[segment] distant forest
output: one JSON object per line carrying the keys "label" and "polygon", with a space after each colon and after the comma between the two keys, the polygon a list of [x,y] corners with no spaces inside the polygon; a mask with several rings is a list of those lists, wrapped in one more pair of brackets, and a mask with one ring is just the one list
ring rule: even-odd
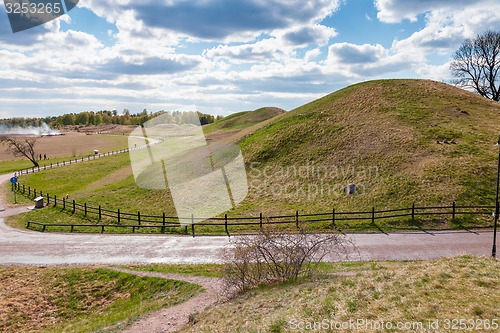
{"label": "distant forest", "polygon": [[[139,125],[162,114],[167,114],[171,116],[173,123],[185,123],[184,119],[189,113],[178,111],[166,111],[148,112],[145,108],[141,113],[131,114],[127,108],[120,114],[115,110],[110,111],[106,110],[94,112],[93,111],[76,113],[71,113],[58,116],[49,116],[42,118],[17,118],[1,119],[0,124],[4,124],[9,126],[16,127],[40,126],[43,122],[53,128],[60,128],[64,126],[80,125],[84,126],[93,125],[109,124],[132,125]],[[220,116],[214,117],[213,115],[197,112],[201,125],[212,123],[216,120],[223,118]]]}

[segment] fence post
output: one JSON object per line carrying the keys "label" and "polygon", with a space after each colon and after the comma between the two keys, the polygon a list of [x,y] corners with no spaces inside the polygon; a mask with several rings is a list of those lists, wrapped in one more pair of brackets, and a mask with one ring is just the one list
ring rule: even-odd
{"label": "fence post", "polygon": [[336,228],[335,219],[335,208],[333,208],[332,211],[332,227],[335,228]]}
{"label": "fence post", "polygon": [[50,199],[49,193],[46,194],[47,198],[47,205],[49,205]]}
{"label": "fence post", "polygon": [[73,211],[73,215],[76,211],[76,204],[74,198],[72,201]]}
{"label": "fence post", "polygon": [[456,203],[457,202],[453,201],[452,210],[452,221],[456,220],[455,219],[456,207]]}
{"label": "fence post", "polygon": [[31,196],[31,189],[29,185],[28,188],[28,196]]}
{"label": "fence post", "polygon": [[102,218],[102,214],[101,205],[99,205],[98,208],[99,220],[103,219]]}
{"label": "fence post", "polygon": [[120,213],[120,209],[118,209],[117,212],[118,224],[120,224],[121,220]]}
{"label": "fence post", "polygon": [[141,225],[141,217],[140,212],[139,210],[137,214],[138,220],[138,225]]}
{"label": "fence post", "polygon": [[195,233],[194,222],[194,214],[191,214],[191,226],[193,239],[195,237]]}
{"label": "fence post", "polygon": [[84,216],[87,216],[87,204],[85,201],[84,206]]}
{"label": "fence post", "polygon": [[59,162],[57,162],[57,167],[59,167]]}
{"label": "fence post", "polygon": [[25,185],[23,183],[23,194],[25,194]]}
{"label": "fence post", "polygon": [[411,212],[412,216],[412,220],[414,223],[415,219],[415,203],[413,203],[412,206],[412,214]]}
{"label": "fence post", "polygon": [[298,230],[299,226],[299,213],[297,209],[295,216],[296,227]]}
{"label": "fence post", "polygon": [[375,224],[375,209],[376,208],[372,207],[372,224]]}
{"label": "fence post", "polygon": [[162,215],[162,233],[165,233],[165,212],[163,212]]}
{"label": "fence post", "polygon": [[228,221],[227,214],[225,214],[225,231],[228,237],[230,237],[230,235],[228,231]]}
{"label": "fence post", "polygon": [[66,207],[66,199],[67,198],[63,197],[63,211]]}
{"label": "fence post", "polygon": [[57,195],[54,195],[54,207],[58,206],[57,205]]}
{"label": "fence post", "polygon": [[260,216],[260,222],[259,220],[260,226],[260,230],[262,233],[263,225],[263,215],[261,211]]}
{"label": "fence post", "polygon": [[32,190],[34,191],[34,198],[38,197],[37,196],[37,192],[36,189]]}

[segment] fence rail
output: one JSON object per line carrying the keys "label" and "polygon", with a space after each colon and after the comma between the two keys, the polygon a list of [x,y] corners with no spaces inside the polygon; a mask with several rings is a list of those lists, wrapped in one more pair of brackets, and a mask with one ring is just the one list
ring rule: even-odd
{"label": "fence rail", "polygon": [[[313,214],[299,214],[299,210],[292,215],[265,216],[261,213],[257,216],[249,216],[229,217],[226,213],[225,217],[205,218],[192,216],[186,217],[169,216],[164,213],[160,215],[142,214],[139,210],[135,213],[125,212],[119,209],[113,210],[91,206],[86,203],[81,203],[37,190],[19,183],[12,186],[14,190],[30,198],[44,197],[46,206],[59,207],[74,214],[78,213],[87,218],[96,217],[96,224],[59,224],[32,222],[27,223],[28,228],[44,231],[51,227],[68,228],[71,233],[77,229],[98,230],[102,233],[113,228],[118,229],[131,229],[133,234],[141,229],[165,233],[173,228],[176,232],[195,235],[195,228],[206,227],[218,227],[229,236],[229,229],[234,228],[240,231],[249,231],[262,229],[264,225],[287,225],[298,228],[303,223],[316,224],[323,223],[324,228],[341,229],[348,221],[368,221],[373,227],[378,228],[376,222],[380,220],[407,218],[413,222],[419,217],[435,216],[455,221],[459,215],[468,215],[475,216],[479,215],[490,216],[494,210],[495,206],[480,205],[476,206],[466,205],[458,205],[454,202],[448,206],[416,206],[414,203],[411,207],[405,208],[377,210],[373,208],[367,211],[338,211],[334,208],[329,212]],[[402,230],[416,230],[408,227]],[[414,227],[419,227],[415,222]]]}

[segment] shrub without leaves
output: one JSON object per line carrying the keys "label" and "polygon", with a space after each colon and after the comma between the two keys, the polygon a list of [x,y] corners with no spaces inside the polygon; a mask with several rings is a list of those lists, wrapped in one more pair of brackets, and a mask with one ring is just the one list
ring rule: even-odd
{"label": "shrub without leaves", "polygon": [[255,287],[259,285],[294,280],[300,277],[312,274],[317,268],[317,264],[328,256],[347,256],[350,243],[345,236],[339,233],[317,234],[308,233],[304,228],[295,233],[274,228],[268,226],[258,234],[238,237],[231,240],[233,246],[225,250],[224,255],[225,266],[224,279],[228,289],[239,291],[244,291]]}

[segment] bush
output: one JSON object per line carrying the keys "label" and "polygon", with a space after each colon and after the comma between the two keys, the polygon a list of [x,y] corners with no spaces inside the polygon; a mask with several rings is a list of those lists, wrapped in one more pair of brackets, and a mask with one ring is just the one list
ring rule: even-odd
{"label": "bush", "polygon": [[310,234],[304,227],[295,233],[274,228],[268,226],[257,235],[253,235],[237,237],[231,240],[232,247],[226,249],[223,256],[225,264],[224,275],[224,280],[228,290],[245,291],[260,285],[294,280],[302,276],[310,275],[317,270],[317,264],[323,260],[327,255],[334,256],[345,256],[349,253],[347,245],[351,244],[344,235],[339,233],[317,234]]}

